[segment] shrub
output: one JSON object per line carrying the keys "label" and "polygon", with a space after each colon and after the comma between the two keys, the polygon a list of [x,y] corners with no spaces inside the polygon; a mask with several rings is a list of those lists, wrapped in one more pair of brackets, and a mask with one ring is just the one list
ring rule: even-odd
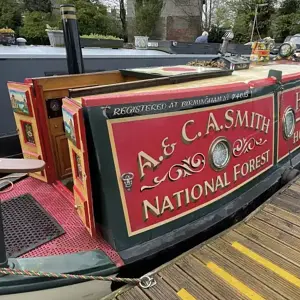
{"label": "shrub", "polygon": [[48,23],[53,27],[58,26],[59,18],[49,13],[46,13],[37,11],[35,12],[29,12],[25,13],[24,18],[24,24],[22,28],[20,28],[20,36],[24,37],[29,43],[42,45],[49,44],[49,40],[47,34],[45,30]]}
{"label": "shrub", "polygon": [[89,34],[91,35],[84,35],[80,36],[83,38],[98,39],[104,39],[117,40],[121,40],[121,39],[115,36],[107,35],[93,34]]}
{"label": "shrub", "polygon": [[15,31],[9,28],[1,28],[0,31],[0,33],[5,34],[15,34]]}
{"label": "shrub", "polygon": [[0,11],[0,28],[4,28],[8,27],[13,29],[17,31],[22,22],[21,9],[19,4],[20,3],[15,0],[1,0]]}

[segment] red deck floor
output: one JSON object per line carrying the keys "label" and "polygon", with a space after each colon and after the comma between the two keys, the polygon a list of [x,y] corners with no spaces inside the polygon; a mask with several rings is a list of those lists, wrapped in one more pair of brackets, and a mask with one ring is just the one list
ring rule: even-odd
{"label": "red deck floor", "polygon": [[37,257],[46,256],[67,254],[98,249],[103,251],[118,266],[122,266],[124,263],[120,257],[112,248],[100,235],[96,238],[91,237],[76,212],[71,203],[64,198],[53,186],[29,177],[15,184],[12,190],[5,193],[1,193],[0,196],[1,202],[23,194],[29,193],[39,202],[50,215],[56,219],[58,223],[62,226],[66,233],[59,237],[25,254],[20,257]]}

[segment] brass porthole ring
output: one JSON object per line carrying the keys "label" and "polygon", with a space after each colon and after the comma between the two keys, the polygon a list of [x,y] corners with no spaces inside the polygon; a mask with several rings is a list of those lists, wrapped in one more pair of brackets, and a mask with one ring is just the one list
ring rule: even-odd
{"label": "brass porthole ring", "polygon": [[294,133],[296,124],[296,120],[294,110],[290,107],[289,107],[285,110],[283,118],[283,134],[285,139],[289,139]]}
{"label": "brass porthole ring", "polygon": [[228,164],[230,160],[231,156],[231,146],[228,140],[224,137],[220,137],[216,139],[215,139],[212,143],[209,150],[209,161],[211,168],[215,170],[215,171],[219,171],[225,168]]}

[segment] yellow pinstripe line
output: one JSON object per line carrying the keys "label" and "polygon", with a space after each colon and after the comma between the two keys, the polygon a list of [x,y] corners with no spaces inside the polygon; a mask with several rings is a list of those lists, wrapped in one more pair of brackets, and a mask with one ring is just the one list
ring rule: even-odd
{"label": "yellow pinstripe line", "polygon": [[182,288],[178,293],[177,291],[177,295],[183,300],[196,300],[196,298],[195,298],[188,292],[186,290]]}
{"label": "yellow pinstripe line", "polygon": [[252,259],[258,263],[269,269],[284,279],[297,286],[298,287],[300,287],[300,279],[278,266],[274,264],[270,261],[257,254],[251,250],[247,248],[241,244],[237,242],[233,242],[232,245],[235,249]]}
{"label": "yellow pinstripe line", "polygon": [[254,300],[263,300],[265,299],[251,289],[249,288],[237,279],[222,269],[212,262],[208,262],[210,263],[207,263],[207,267],[216,275],[220,277],[233,287],[237,289],[240,293],[248,297],[249,299]]}

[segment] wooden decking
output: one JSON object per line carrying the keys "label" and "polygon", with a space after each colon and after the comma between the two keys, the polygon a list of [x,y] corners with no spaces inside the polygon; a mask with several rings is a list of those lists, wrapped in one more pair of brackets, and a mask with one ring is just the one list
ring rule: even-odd
{"label": "wooden decking", "polygon": [[127,300],[167,300],[224,299],[228,300],[239,299],[300,299],[300,178],[298,178],[278,192],[256,211],[245,220],[219,235],[186,253],[155,271],[153,276],[158,284],[148,289],[127,286],[108,297],[108,299]]}

